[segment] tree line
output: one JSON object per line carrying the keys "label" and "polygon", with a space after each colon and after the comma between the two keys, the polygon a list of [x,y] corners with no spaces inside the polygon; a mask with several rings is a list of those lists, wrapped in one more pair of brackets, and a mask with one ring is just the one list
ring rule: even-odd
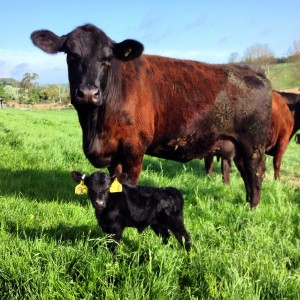
{"label": "tree line", "polygon": [[288,55],[285,57],[276,58],[273,51],[271,49],[267,44],[263,44],[257,43],[253,45],[245,50],[243,55],[241,58],[238,52],[232,52],[228,59],[228,63],[239,63],[250,64],[255,65],[263,69],[267,72],[270,65],[286,63],[293,63],[296,69],[295,76],[300,79],[300,39],[299,41],[295,41],[288,51]]}
{"label": "tree line", "polygon": [[0,96],[5,102],[10,101],[15,101],[19,103],[29,104],[48,103],[57,103],[66,104],[70,103],[69,87],[66,85],[53,84],[40,86],[37,81],[39,77],[37,73],[30,73],[28,72],[23,75],[21,82],[12,78],[0,78]]}
{"label": "tree line", "polygon": [[262,66],[270,64],[274,64],[294,62],[298,62],[300,59],[300,39],[299,41],[295,41],[288,51],[288,55],[285,57],[276,58],[274,54],[269,45],[265,44],[257,43],[253,45],[245,50],[243,55],[241,58],[238,52],[232,52],[229,57],[228,60],[229,63],[254,63]]}

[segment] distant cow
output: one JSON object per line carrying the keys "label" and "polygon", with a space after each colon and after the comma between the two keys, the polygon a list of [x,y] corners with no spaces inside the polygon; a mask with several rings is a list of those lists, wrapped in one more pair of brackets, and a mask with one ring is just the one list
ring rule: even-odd
{"label": "distant cow", "polygon": [[[272,111],[268,136],[267,135],[266,150],[266,154],[273,156],[274,177],[276,180],[280,178],[280,169],[282,158],[290,140],[296,131],[300,129],[300,95],[296,94],[279,92],[273,91],[272,96]],[[231,162],[235,155],[236,150],[234,145],[229,146],[225,144],[223,147],[229,148],[225,156],[220,150],[217,154],[222,158],[221,165],[224,183],[229,184]],[[205,166],[207,173],[211,175],[213,167],[213,155],[208,155],[205,159]]]}
{"label": "distant cow", "polygon": [[278,92],[285,100],[292,114],[294,120],[294,124],[292,132],[290,138],[291,139],[294,134],[300,129],[300,94],[290,93],[282,92]]}
{"label": "distant cow", "polygon": [[[165,244],[166,244],[170,236],[169,230],[173,233],[182,246],[184,240],[185,249],[189,252],[191,244],[189,234],[186,230],[183,221],[183,206],[184,202],[183,197],[180,191],[172,187],[164,188],[155,188],[143,186],[135,186],[124,183],[126,179],[126,174],[122,174],[112,177],[108,174],[101,172],[96,172],[89,176],[86,176],[74,170],[71,174],[75,182],[79,183],[83,180],[88,189],[88,194],[93,205],[98,223],[102,230],[107,234],[112,234],[115,242],[120,241],[123,230],[127,227],[135,227],[140,233],[149,225],[157,235],[162,237]],[[110,192],[110,188],[115,178],[122,184],[122,192]],[[117,243],[111,243],[109,248],[113,251]]]}
{"label": "distant cow", "polygon": [[245,199],[254,207],[259,203],[261,186],[265,170],[265,143],[271,111],[271,91],[270,84],[265,75],[246,66],[230,65],[212,65],[199,62],[182,60],[150,55],[142,55],[144,45],[132,39],[117,43],[110,39],[103,31],[89,24],[77,28],[69,33],[60,37],[48,30],[33,31],[31,38],[35,45],[48,53],[65,52],[67,56],[71,101],[77,111],[83,134],[83,149],[86,156],[93,165],[98,168],[108,167],[110,174],[127,173],[129,180],[136,185],[142,168],[143,157],[145,153],[154,156],[182,162],[205,157],[219,140],[233,140],[241,150],[239,169],[243,174],[247,194]]}

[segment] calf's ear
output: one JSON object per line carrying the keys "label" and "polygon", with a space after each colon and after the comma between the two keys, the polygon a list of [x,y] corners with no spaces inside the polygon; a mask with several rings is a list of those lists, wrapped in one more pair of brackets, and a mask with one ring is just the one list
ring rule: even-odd
{"label": "calf's ear", "polygon": [[139,57],[142,53],[144,49],[144,46],[139,42],[131,39],[127,39],[122,42],[114,44],[113,51],[115,57],[120,60],[125,61],[129,61]]}
{"label": "calf's ear", "polygon": [[31,35],[31,39],[34,45],[41,49],[42,50],[50,54],[54,54],[58,52],[63,51],[61,49],[65,41],[65,37],[64,36],[60,37],[58,36],[54,33],[48,30],[37,30],[39,31],[34,31]]}
{"label": "calf's ear", "polygon": [[72,177],[75,182],[80,183],[80,182],[82,179],[83,174],[79,172],[75,171],[72,171],[71,174]]}

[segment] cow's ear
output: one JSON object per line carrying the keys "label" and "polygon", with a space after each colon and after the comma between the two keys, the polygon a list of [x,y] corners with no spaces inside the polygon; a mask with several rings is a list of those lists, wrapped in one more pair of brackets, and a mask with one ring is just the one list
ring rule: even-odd
{"label": "cow's ear", "polygon": [[40,30],[38,31],[34,31],[31,35],[31,39],[34,45],[46,52],[52,54],[62,51],[61,49],[65,41],[65,36],[60,37],[58,36],[54,33],[48,30]]}
{"label": "cow's ear", "polygon": [[82,179],[83,174],[77,171],[72,171],[71,174],[72,177],[75,182],[80,183]]}
{"label": "cow's ear", "polygon": [[120,43],[115,44],[113,48],[113,52],[115,57],[120,60],[125,61],[129,61],[139,57],[142,53],[144,49],[144,46],[139,42],[134,40],[128,39]]}

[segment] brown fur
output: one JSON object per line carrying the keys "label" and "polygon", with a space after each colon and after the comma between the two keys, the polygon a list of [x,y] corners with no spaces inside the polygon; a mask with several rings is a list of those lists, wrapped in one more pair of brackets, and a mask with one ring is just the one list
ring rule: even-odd
{"label": "brown fur", "polygon": [[83,149],[86,156],[96,168],[108,167],[111,174],[125,172],[132,183],[137,184],[142,167],[143,155],[146,154],[182,162],[205,157],[221,139],[230,139],[240,148],[240,161],[239,168],[243,174],[247,194],[246,199],[255,207],[259,202],[261,185],[265,168],[264,157],[265,143],[271,111],[271,91],[269,82],[264,75],[246,66],[230,65],[212,65],[199,62],[175,59],[151,55],[140,55],[144,47],[138,42],[129,39],[119,43],[112,42],[102,31],[90,24],[78,28],[61,38],[46,30],[37,31],[32,34],[34,44],[50,54],[56,49],[67,53],[70,86],[72,103],[77,110],[83,133]]}

